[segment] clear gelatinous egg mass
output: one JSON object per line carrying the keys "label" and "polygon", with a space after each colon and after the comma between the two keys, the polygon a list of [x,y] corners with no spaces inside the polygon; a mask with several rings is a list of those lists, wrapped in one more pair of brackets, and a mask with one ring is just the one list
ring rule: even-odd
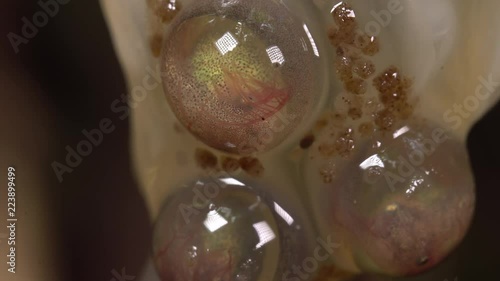
{"label": "clear gelatinous egg mass", "polygon": [[275,202],[271,201],[237,180],[228,178],[221,180],[216,179],[200,180],[193,184],[186,186],[168,199],[156,221],[153,239],[153,248],[154,262],[161,281],[215,280],[224,281],[265,281],[278,280],[289,267],[301,261],[306,252],[302,227],[293,220],[293,216]]}
{"label": "clear gelatinous egg mass", "polygon": [[[334,261],[338,266],[354,272],[373,272],[391,275],[412,275],[426,271],[442,261],[462,240],[470,224],[475,204],[474,182],[465,146],[442,129],[428,125],[409,124],[391,132],[376,133],[369,137],[359,140],[351,158],[316,156],[307,160],[306,171],[307,181],[311,188],[316,216],[323,232],[334,233],[344,241],[343,247],[333,254]],[[326,171],[330,174],[327,179],[319,176]]]}
{"label": "clear gelatinous egg mass", "polygon": [[162,61],[164,91],[171,108],[181,123],[200,140],[210,146],[223,151],[240,154],[246,154],[269,150],[283,141],[313,108],[318,102],[321,92],[322,76],[314,73],[321,70],[319,51],[307,25],[297,19],[278,1],[203,1],[185,10],[171,26],[164,43]]}

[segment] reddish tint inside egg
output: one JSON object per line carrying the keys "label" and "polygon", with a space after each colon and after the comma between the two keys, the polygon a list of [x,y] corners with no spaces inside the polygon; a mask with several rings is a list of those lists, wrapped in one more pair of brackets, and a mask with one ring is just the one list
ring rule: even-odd
{"label": "reddish tint inside egg", "polygon": [[[463,144],[439,128],[434,128],[424,125],[405,125],[392,132],[376,133],[357,142],[356,147],[348,159],[339,157],[328,159],[317,157],[308,161],[307,169],[307,177],[315,202],[315,214],[323,231],[334,234],[339,239],[344,241],[344,247],[332,255],[335,263],[341,267],[353,271],[373,272],[391,275],[412,275],[426,271],[442,261],[463,239],[471,221],[475,203],[474,183],[466,150]],[[322,169],[329,169],[331,177],[326,182],[320,176]]]}
{"label": "reddish tint inside egg", "polygon": [[302,261],[306,253],[305,230],[291,213],[283,208],[276,202],[239,181],[231,178],[197,180],[193,185],[188,185],[170,196],[156,221],[153,238],[153,255],[155,265],[161,281],[215,280],[226,281],[240,280],[255,281],[281,280],[281,276],[292,266]]}
{"label": "reddish tint inside egg", "polygon": [[271,1],[257,1],[251,5],[243,1],[223,15],[195,8],[192,16],[188,10],[173,24],[164,43],[162,63],[164,91],[171,108],[181,123],[200,140],[211,147],[224,151],[239,154],[247,154],[269,150],[282,142],[300,123],[318,102],[321,94],[322,75],[315,75],[321,71],[319,52],[314,40],[307,26],[293,16],[283,7]]}

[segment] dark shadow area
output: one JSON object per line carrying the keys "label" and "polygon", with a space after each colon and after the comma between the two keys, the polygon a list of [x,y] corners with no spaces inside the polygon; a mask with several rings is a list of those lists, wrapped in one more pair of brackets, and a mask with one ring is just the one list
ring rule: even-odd
{"label": "dark shadow area", "polygon": [[[40,88],[39,95],[43,95],[50,107],[45,109],[55,115],[58,144],[53,145],[53,154],[43,167],[51,181],[49,193],[58,193],[52,203],[58,206],[56,215],[62,230],[64,258],[71,281],[96,280],[109,281],[114,277],[111,272],[115,268],[119,273],[124,267],[128,275],[139,275],[149,253],[151,232],[149,220],[144,203],[132,175],[129,147],[129,129],[128,120],[120,121],[110,109],[111,102],[126,92],[125,82],[114,52],[98,1],[72,1],[61,7],[59,12],[26,44],[21,44],[16,56],[6,35],[10,32],[21,34],[23,16],[29,17],[41,9],[35,1],[18,1],[11,3],[2,2],[0,10],[2,20],[2,51],[6,56],[10,56],[19,68],[23,68]],[[103,118],[111,118],[116,129],[103,137],[102,143],[94,147],[92,153],[82,159],[81,164],[71,172],[63,174],[63,182],[59,183],[50,164],[54,161],[64,163],[67,152],[65,146],[75,148],[79,142],[87,138],[81,133],[84,129],[90,131],[97,128]],[[2,67],[6,66],[1,60]]]}

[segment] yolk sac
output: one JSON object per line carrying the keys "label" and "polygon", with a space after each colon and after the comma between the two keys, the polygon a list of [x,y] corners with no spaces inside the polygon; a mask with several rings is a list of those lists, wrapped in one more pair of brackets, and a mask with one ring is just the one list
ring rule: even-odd
{"label": "yolk sac", "polygon": [[[359,141],[353,155],[348,159],[315,157],[308,160],[306,171],[307,183],[312,193],[311,199],[315,202],[315,212],[321,232],[334,233],[337,238],[344,241],[344,246],[333,254],[334,261],[339,267],[356,272],[372,272],[398,276],[413,275],[429,269],[444,259],[462,240],[469,226],[475,205],[474,183],[466,150],[464,144],[455,140],[442,129],[420,124],[401,127],[390,134],[381,133]],[[332,176],[327,182],[319,178],[319,173],[325,169],[329,169]]]}
{"label": "yolk sac", "polygon": [[282,142],[313,109],[318,103],[322,85],[321,66],[318,48],[307,26],[297,19],[276,1],[233,1],[232,5],[219,3],[225,1],[202,1],[194,7],[186,8],[169,29],[163,48],[162,62],[164,91],[171,108],[181,123],[200,140],[211,147],[224,151],[237,154],[247,154],[269,150]]}
{"label": "yolk sac", "polygon": [[231,178],[198,180],[194,185],[186,186],[167,201],[158,218],[154,229],[153,244],[154,262],[161,281],[265,281],[280,280],[284,270],[300,261],[299,253],[306,253],[302,227],[293,220],[292,214],[288,213],[275,202],[270,201],[242,183]]}

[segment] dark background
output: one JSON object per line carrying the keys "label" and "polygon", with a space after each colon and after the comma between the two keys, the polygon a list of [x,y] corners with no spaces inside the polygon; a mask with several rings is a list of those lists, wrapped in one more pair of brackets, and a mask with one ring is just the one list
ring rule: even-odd
{"label": "dark background", "polygon": [[[98,1],[73,1],[63,6],[57,15],[48,22],[28,44],[21,44],[19,54],[15,54],[7,38],[9,32],[21,34],[22,17],[30,17],[40,9],[35,1],[19,0],[15,1],[2,1],[0,8],[0,70],[13,73],[19,81],[28,80],[38,86],[33,93],[9,92],[0,84],[1,103],[12,102],[11,97],[16,96],[14,105],[22,107],[34,99],[41,100],[40,114],[51,117],[52,142],[47,146],[50,152],[45,164],[40,167],[47,176],[48,184],[43,188],[49,194],[61,235],[63,262],[60,269],[64,274],[64,280],[82,280],[109,281],[112,277],[111,270],[125,267],[129,275],[139,275],[149,251],[151,232],[145,205],[132,176],[129,152],[129,134],[128,121],[114,122],[117,127],[115,131],[105,137],[103,143],[94,150],[73,173],[65,174],[63,183],[58,182],[50,165],[54,161],[64,162],[66,144],[74,147],[83,138],[81,130],[97,128],[100,120],[111,115],[109,107],[112,101],[126,92],[125,82],[114,52]],[[471,230],[455,256],[459,260],[460,270],[453,276],[448,276],[448,280],[500,280],[500,221],[498,217],[500,205],[500,135],[500,105],[497,105],[473,130],[467,142],[477,185],[477,205],[476,214]],[[23,119],[27,122],[40,116],[1,113],[3,118],[17,122]],[[10,134],[21,134],[29,128],[16,127]],[[0,134],[3,139],[6,128],[1,128]]]}

